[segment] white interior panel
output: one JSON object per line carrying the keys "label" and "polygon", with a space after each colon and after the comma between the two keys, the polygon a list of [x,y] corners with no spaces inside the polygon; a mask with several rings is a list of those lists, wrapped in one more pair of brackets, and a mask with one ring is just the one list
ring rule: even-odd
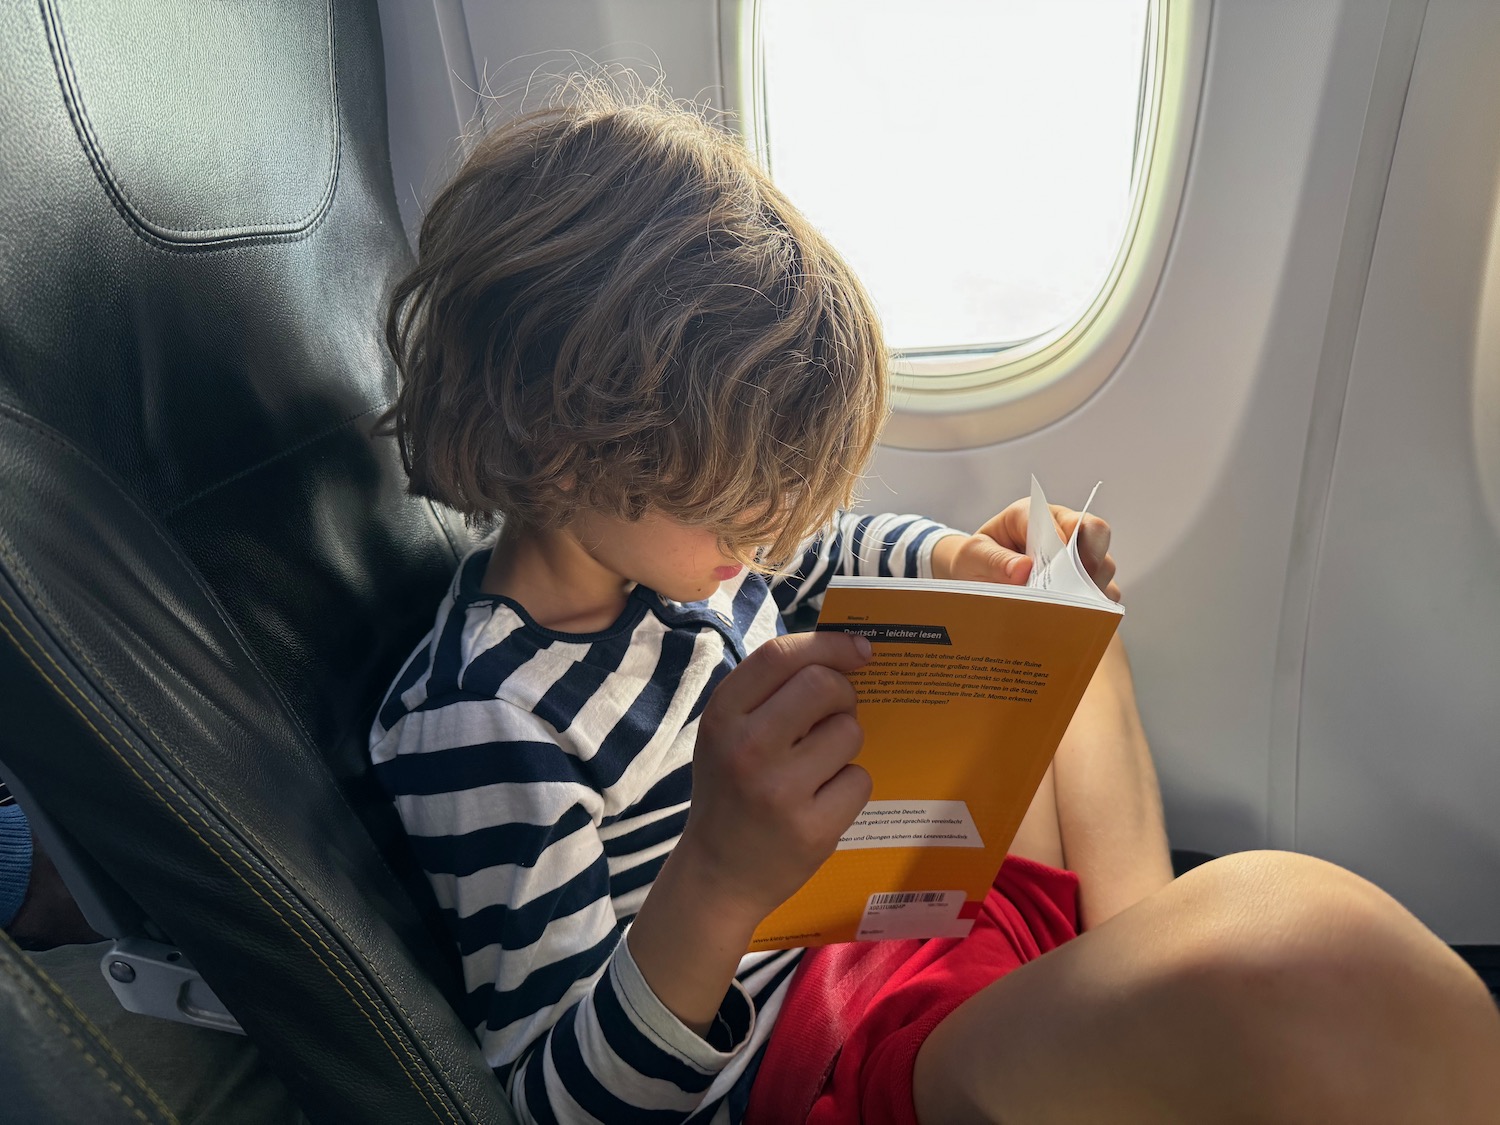
{"label": "white interior panel", "polygon": [[421,207],[455,165],[459,139],[471,125],[478,102],[476,74],[460,0],[379,0],[388,94],[388,112],[393,181],[403,224],[413,246],[421,219]]}
{"label": "white interior panel", "polygon": [[507,97],[553,75],[595,64],[629,66],[648,79],[664,76],[675,96],[722,108],[724,101],[719,61],[718,2],[710,0],[462,0],[471,43],[483,88],[492,95]]}
{"label": "white interior panel", "polygon": [[1299,763],[1297,845],[1373,878],[1452,942],[1500,941],[1500,557],[1500,529],[1485,498],[1482,462],[1494,458],[1493,434],[1476,432],[1476,401],[1495,394],[1497,358],[1487,322],[1499,304],[1492,253],[1500,198],[1500,133],[1477,125],[1476,106],[1500,106],[1500,70],[1493,65],[1500,38],[1500,8],[1467,0],[1433,0],[1428,9],[1379,230],[1339,436],[1307,647]]}
{"label": "white interior panel", "polygon": [[386,59],[393,175],[407,233],[414,245],[422,206],[456,165],[459,138],[476,128],[480,112],[491,119],[541,104],[556,77],[598,66],[630,69],[650,82],[664,77],[675,96],[719,109],[726,105],[720,63],[719,3],[715,0],[379,0]]}

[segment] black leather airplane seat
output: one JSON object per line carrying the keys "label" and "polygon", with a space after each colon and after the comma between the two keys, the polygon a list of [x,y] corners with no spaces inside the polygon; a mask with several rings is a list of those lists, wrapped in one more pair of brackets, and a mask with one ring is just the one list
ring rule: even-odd
{"label": "black leather airplane seat", "polygon": [[454,1009],[461,984],[433,905],[366,770],[365,734],[382,690],[427,626],[466,536],[460,523],[407,494],[395,449],[370,429],[393,392],[393,369],[380,344],[382,293],[409,263],[390,178],[378,18],[371,0],[0,0],[0,764],[77,851],[137,932],[180,946],[315,1121],[508,1122],[502,1094]]}
{"label": "black leather airplane seat", "polygon": [[92,1125],[175,1125],[175,1116],[96,1028],[6,935],[0,932],[0,1077],[3,1081],[5,1120],[34,1123],[54,1121]]}

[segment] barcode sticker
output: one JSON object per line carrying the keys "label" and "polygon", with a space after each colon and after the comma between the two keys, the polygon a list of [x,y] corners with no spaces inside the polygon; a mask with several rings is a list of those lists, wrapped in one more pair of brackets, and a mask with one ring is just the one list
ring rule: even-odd
{"label": "barcode sticker", "polygon": [[965,937],[972,926],[973,919],[960,917],[966,898],[964,891],[916,891],[912,892],[883,892],[870,895],[856,934],[856,940],[879,940],[938,937]]}
{"label": "barcode sticker", "polygon": [[947,901],[948,892],[896,892],[894,893],[879,893],[871,895],[866,907],[896,905],[914,903],[943,903]]}

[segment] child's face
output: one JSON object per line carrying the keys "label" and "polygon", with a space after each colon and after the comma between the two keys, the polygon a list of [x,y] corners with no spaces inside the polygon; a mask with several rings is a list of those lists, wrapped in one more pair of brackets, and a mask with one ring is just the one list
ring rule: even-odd
{"label": "child's face", "polygon": [[716,531],[687,525],[653,512],[633,521],[588,512],[580,513],[569,526],[569,530],[594,561],[623,580],[636,582],[680,603],[705,599],[715,592],[721,583],[737,576],[744,568],[722,550]]}

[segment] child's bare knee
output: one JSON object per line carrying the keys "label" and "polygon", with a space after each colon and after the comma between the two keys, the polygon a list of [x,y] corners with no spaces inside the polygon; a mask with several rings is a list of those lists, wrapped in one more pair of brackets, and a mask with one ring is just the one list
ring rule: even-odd
{"label": "child's bare knee", "polygon": [[1402,996],[1422,984],[1441,990],[1480,984],[1454,954],[1398,902],[1366,880],[1324,861],[1288,852],[1250,852],[1226,857],[1196,869],[1178,880],[1178,942],[1167,945],[1161,969],[1164,980],[1177,987],[1212,989],[1227,1003],[1252,1012],[1279,1004],[1308,1009],[1307,1017],[1361,1007],[1371,996]]}
{"label": "child's bare knee", "polygon": [[1177,942],[1164,948],[1146,989],[1158,1023],[1181,1049],[1230,1081],[1265,1080],[1274,1120],[1354,1121],[1406,1105],[1415,1093],[1446,1089],[1453,1099],[1445,1120],[1483,1120],[1477,1108],[1500,1090],[1481,1091],[1483,1068],[1473,1065],[1475,1052],[1500,1050],[1500,1017],[1478,977],[1395,900],[1359,877],[1315,859],[1278,853],[1249,853],[1208,865],[1184,878],[1184,911],[1192,917]]}
{"label": "child's bare knee", "polygon": [[[932,1120],[1106,1120],[1136,1123],[1225,1121],[1336,1124],[1381,1120],[1484,1122],[1500,1099],[1481,1054],[1500,1057],[1500,1020],[1475,976],[1395,901],[1362,879],[1313,858],[1277,853],[1249,853],[1214,862],[978,995],[940,1025],[923,1053],[919,1087]],[[990,1105],[989,1118],[971,1108]]]}

